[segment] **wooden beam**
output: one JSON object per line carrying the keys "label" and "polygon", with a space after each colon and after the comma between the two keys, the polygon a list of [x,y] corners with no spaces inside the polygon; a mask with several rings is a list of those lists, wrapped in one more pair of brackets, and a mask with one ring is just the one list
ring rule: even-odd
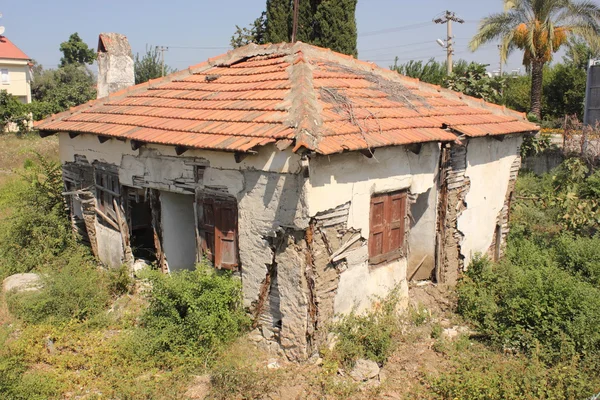
{"label": "wooden beam", "polygon": [[144,143],[140,141],[136,140],[131,140],[131,147],[133,151],[135,151],[139,149]]}
{"label": "wooden beam", "polygon": [[367,158],[373,158],[375,150],[371,149],[363,149],[358,151]]}
{"label": "wooden beam", "polygon": [[39,136],[42,138],[48,137],[53,135],[57,133],[58,132],[48,131],[39,131]]}
{"label": "wooden beam", "polygon": [[78,132],[69,132],[69,137],[72,139],[80,135],[80,133]]}
{"label": "wooden beam", "polygon": [[110,137],[106,136],[98,136],[98,139],[101,144],[104,143],[110,139]]}
{"label": "wooden beam", "polygon": [[234,156],[236,163],[240,163],[250,154],[241,152],[236,152],[235,151]]}
{"label": "wooden beam", "polygon": [[415,154],[420,154],[422,147],[422,143],[413,143],[415,144],[410,144],[406,145],[407,149]]}
{"label": "wooden beam", "polygon": [[175,151],[178,156],[183,154],[184,153],[188,150],[188,147],[184,146],[178,146],[180,145],[176,146],[175,147]]}

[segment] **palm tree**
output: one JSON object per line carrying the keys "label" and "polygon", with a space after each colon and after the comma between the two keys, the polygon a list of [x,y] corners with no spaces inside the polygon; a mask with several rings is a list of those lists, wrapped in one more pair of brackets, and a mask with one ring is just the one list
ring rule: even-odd
{"label": "palm tree", "polygon": [[506,62],[508,55],[517,48],[524,51],[523,64],[530,70],[532,79],[531,94],[531,111],[539,120],[541,116],[542,86],[544,65],[550,61],[554,53],[563,45],[570,46],[569,37],[579,37],[594,45],[600,42],[600,8],[595,1],[553,0],[504,0],[504,12],[491,14],[481,20],[477,34],[473,37],[469,45],[470,49],[474,51],[484,44],[497,40],[501,41],[501,52],[502,62]]}

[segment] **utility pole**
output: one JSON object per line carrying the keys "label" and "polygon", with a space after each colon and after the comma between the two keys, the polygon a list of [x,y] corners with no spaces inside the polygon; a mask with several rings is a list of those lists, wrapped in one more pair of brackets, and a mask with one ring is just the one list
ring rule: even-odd
{"label": "utility pole", "polygon": [[433,20],[437,24],[447,24],[447,37],[446,41],[447,57],[447,74],[450,75],[452,74],[453,66],[453,62],[452,57],[454,52],[453,45],[452,22],[456,22],[462,24],[464,23],[464,20],[458,17],[457,17],[455,13],[447,10],[444,16]]}
{"label": "utility pole", "polygon": [[294,0],[293,19],[292,39],[291,42],[294,43],[296,42],[297,32],[298,28],[299,8],[299,0]]}
{"label": "utility pole", "polygon": [[156,46],[156,50],[161,52],[161,57],[162,71],[161,76],[163,76],[164,78],[165,72],[165,59],[164,52],[167,51],[168,51],[168,47],[162,46]]}

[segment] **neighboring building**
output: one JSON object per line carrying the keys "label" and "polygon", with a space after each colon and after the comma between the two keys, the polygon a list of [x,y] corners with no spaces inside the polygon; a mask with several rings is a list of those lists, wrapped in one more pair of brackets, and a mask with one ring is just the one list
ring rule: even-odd
{"label": "neighboring building", "polygon": [[31,103],[31,84],[32,78],[31,65],[32,67],[31,59],[5,36],[0,36],[0,90],[5,90],[10,94],[14,95],[23,103]]}
{"label": "neighboring building", "polygon": [[266,341],[282,348],[290,359],[306,359],[325,341],[325,326],[339,313],[369,309],[374,296],[384,296],[396,287],[407,297],[409,280],[430,279],[452,284],[478,252],[499,258],[504,249],[510,201],[520,164],[519,149],[524,134],[535,133],[540,128],[526,121],[524,115],[321,48],[298,43],[273,45],[249,45],[168,76],[128,88],[51,117],[37,125],[43,136],[58,133],[66,188],[74,222],[89,241],[95,254],[109,266],[130,263],[139,256],[154,260],[165,272],[189,268],[204,257],[220,268],[236,271],[242,279],[244,303],[256,319]]}

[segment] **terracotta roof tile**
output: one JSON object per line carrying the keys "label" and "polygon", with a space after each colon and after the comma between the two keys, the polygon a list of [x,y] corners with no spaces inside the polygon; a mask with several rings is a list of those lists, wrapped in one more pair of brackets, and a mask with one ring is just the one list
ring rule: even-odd
{"label": "terracotta roof tile", "polygon": [[51,117],[35,124],[41,131],[83,132],[148,142],[220,150],[244,152],[280,140],[292,141],[296,151],[303,146],[323,154],[432,141],[454,141],[458,134],[470,136],[491,135],[535,131],[538,127],[526,122],[520,114],[382,69],[374,65],[309,45],[298,43],[294,45],[249,45],[163,78],[130,88]]}
{"label": "terracotta roof tile", "polygon": [[28,60],[30,60],[30,58],[6,37],[0,35],[0,59]]}

